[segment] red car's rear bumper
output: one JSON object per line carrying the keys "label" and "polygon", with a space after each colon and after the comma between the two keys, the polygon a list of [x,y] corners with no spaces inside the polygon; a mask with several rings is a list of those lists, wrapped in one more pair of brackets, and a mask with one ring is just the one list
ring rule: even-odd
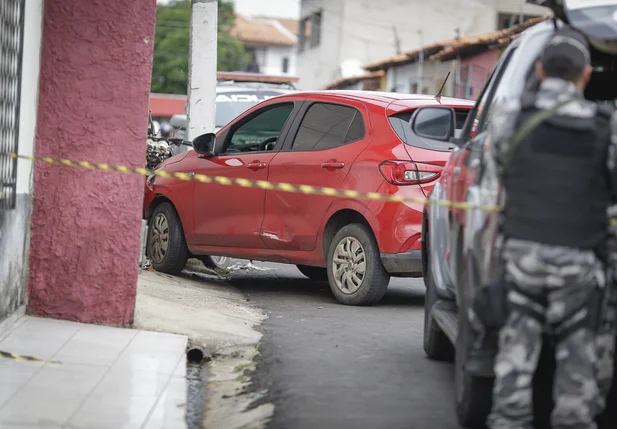
{"label": "red car's rear bumper", "polygon": [[422,254],[421,250],[410,250],[404,253],[381,253],[381,260],[387,272],[393,276],[402,277],[422,277]]}

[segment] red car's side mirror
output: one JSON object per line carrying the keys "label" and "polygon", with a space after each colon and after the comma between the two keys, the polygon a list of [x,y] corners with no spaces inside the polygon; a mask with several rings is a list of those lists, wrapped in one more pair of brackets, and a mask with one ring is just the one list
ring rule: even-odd
{"label": "red car's side mirror", "polygon": [[216,134],[212,133],[206,133],[195,138],[192,143],[194,149],[199,155],[208,156],[215,156],[216,138]]}

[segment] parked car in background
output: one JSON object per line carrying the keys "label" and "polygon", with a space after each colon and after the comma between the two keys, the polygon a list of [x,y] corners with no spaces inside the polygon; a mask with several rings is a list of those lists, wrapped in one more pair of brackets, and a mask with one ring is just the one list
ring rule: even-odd
{"label": "parked car in background", "polygon": [[[469,428],[483,427],[491,406],[493,378],[493,362],[496,349],[495,336],[484,336],[471,306],[478,288],[496,280],[499,268],[498,257],[501,244],[498,240],[500,214],[480,209],[468,210],[431,204],[425,208],[423,228],[423,269],[426,288],[424,338],[425,353],[434,360],[455,360],[456,408],[460,424]],[[552,7],[560,20],[543,22],[523,32],[505,51],[471,112],[460,137],[451,141],[457,146],[429,195],[430,202],[447,200],[457,203],[492,206],[500,205],[503,196],[496,168],[489,157],[484,156],[490,143],[487,130],[496,107],[505,101],[521,97],[524,88],[534,89],[540,86],[533,67],[556,27],[561,27],[570,15],[576,18],[571,24],[576,27],[577,19],[583,19],[583,27],[590,41],[593,73],[585,94],[588,99],[613,103],[617,98],[617,22],[614,19],[617,2],[586,2],[576,2],[577,10],[566,14],[558,1],[548,0],[543,5]],[[534,405],[538,416],[536,427],[549,427],[550,395],[554,367],[551,348],[546,341],[535,383],[550,387],[536,390],[538,394]],[[617,391],[614,386],[603,419],[605,428],[616,426],[616,415]],[[593,37],[601,31],[602,39]],[[594,27],[593,20],[603,21]]]}
{"label": "parked car in background", "polygon": [[[217,74],[218,80],[216,90],[216,101],[215,133],[239,115],[260,102],[276,96],[296,91],[295,87],[292,82],[297,78],[264,75],[256,73],[248,73],[230,72]],[[176,114],[171,117],[170,124],[176,131],[175,137],[184,138],[187,125],[187,114]]]}
{"label": "parked car in background", "polygon": [[[223,256],[295,264],[302,273],[313,280],[328,281],[338,302],[351,305],[368,305],[378,303],[385,293],[391,276],[418,277],[422,275],[421,234],[423,204],[371,201],[322,195],[309,195],[272,190],[181,181],[173,178],[151,177],[147,182],[144,215],[149,221],[148,253],[155,270],[173,274],[180,272],[191,255],[200,258]],[[451,120],[449,132],[460,130],[473,103],[465,100],[427,96],[357,91],[320,91],[292,93],[272,98],[251,108],[225,126],[216,134],[201,136],[193,151],[167,159],[160,167],[167,171],[335,188],[423,199],[440,176],[454,146],[435,134],[435,129],[440,132],[444,116]],[[450,108],[456,115],[450,119]]]}

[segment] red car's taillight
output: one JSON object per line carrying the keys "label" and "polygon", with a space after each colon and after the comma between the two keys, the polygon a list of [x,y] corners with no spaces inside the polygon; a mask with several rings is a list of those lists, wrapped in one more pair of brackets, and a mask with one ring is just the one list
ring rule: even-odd
{"label": "red car's taillight", "polygon": [[382,175],[387,182],[394,185],[415,185],[427,183],[436,180],[441,174],[442,167],[436,165],[397,160],[389,160],[383,162],[379,165],[379,169]]}

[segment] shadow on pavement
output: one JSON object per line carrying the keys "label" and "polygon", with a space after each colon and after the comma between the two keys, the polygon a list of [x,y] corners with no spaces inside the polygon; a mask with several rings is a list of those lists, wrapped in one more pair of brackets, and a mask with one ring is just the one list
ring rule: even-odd
{"label": "shadow on pavement", "polygon": [[[240,270],[233,272],[226,276],[219,278],[214,277],[217,283],[231,285],[250,295],[252,293],[263,293],[294,297],[302,296],[319,303],[337,303],[327,282],[317,282],[306,278],[299,273],[295,273],[296,269],[292,266],[286,266],[274,265],[265,271],[247,270]],[[422,283],[422,279],[393,279],[386,294],[382,300],[376,307],[399,307],[412,306],[416,307],[424,305],[424,290],[412,285],[413,281]]]}

